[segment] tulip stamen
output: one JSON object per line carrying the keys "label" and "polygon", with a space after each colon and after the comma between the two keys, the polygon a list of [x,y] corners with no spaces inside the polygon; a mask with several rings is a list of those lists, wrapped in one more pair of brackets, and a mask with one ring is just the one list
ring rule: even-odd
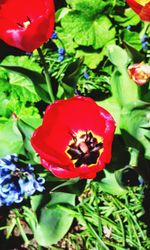
{"label": "tulip stamen", "polygon": [[18,23],[17,24],[18,26],[22,28],[24,28],[24,26],[22,24]]}
{"label": "tulip stamen", "polygon": [[73,137],[71,141],[71,142],[67,148],[67,150],[65,151],[69,157],[73,162],[76,167],[79,167],[86,164],[87,165],[90,167],[94,164],[96,164],[101,153],[102,153],[103,149],[103,145],[102,141],[103,141],[101,137],[97,136],[94,135],[91,131],[87,132],[88,131],[84,132],[79,131],[79,133],[77,133],[74,135],[71,136]]}
{"label": "tulip stamen", "polygon": [[31,20],[27,15],[27,21],[23,22],[23,24],[19,23],[17,23],[18,26],[22,28],[26,28],[25,29],[31,24]]}

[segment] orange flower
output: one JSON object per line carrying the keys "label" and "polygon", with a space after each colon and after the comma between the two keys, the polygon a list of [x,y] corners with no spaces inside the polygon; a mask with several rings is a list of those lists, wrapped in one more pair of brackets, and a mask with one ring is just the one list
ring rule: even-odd
{"label": "orange flower", "polygon": [[150,19],[150,0],[127,0],[128,5],[138,14],[141,19],[141,20],[146,21],[148,21],[149,23]]}
{"label": "orange flower", "polygon": [[131,79],[132,78],[134,82],[138,85],[143,85],[149,81],[150,79],[150,67],[149,65],[145,65],[143,62],[139,64],[134,64],[129,66],[128,68],[128,72]]}

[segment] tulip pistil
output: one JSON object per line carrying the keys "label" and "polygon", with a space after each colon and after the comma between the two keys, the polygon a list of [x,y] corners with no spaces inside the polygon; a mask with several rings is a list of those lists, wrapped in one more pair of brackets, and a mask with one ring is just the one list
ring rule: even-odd
{"label": "tulip pistil", "polygon": [[91,131],[85,132],[79,131],[79,132],[71,136],[73,137],[73,138],[69,144],[66,151],[65,151],[69,157],[73,162],[75,166],[75,167],[79,167],[83,165],[87,165],[90,167],[91,167],[97,163],[99,157],[103,150],[103,141],[101,137],[99,136],[94,135]]}

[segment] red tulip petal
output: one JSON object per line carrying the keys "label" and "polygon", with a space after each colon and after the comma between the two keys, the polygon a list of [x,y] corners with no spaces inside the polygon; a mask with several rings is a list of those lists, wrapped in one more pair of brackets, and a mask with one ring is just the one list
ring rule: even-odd
{"label": "red tulip petal", "polygon": [[31,52],[35,49],[39,47],[50,38],[53,31],[54,25],[54,15],[55,13],[53,0],[39,0],[37,5],[37,0],[27,0],[23,6],[22,1],[12,0],[5,0],[0,3],[0,38],[10,45],[18,48],[25,51]]}
{"label": "red tulip petal", "polygon": [[128,5],[138,14],[140,13],[143,7],[143,6],[134,0],[127,0]]}
{"label": "red tulip petal", "polygon": [[53,173],[56,177],[63,178],[73,178],[80,177],[82,179],[92,179],[96,177],[96,173],[104,168],[104,164],[100,164],[102,165],[99,167],[89,168],[86,166],[82,167],[78,169],[73,168],[75,169],[71,171],[70,171],[66,169],[60,168],[59,166],[55,166],[50,164],[44,160],[42,158],[41,161],[42,165]]}
{"label": "red tulip petal", "polygon": [[[47,107],[42,124],[38,129],[36,129],[31,139],[31,144],[39,154],[43,165],[57,176],[64,176],[61,178],[66,178],[79,176],[81,178],[94,178],[97,172],[104,168],[105,164],[109,162],[111,158],[111,148],[115,127],[115,123],[111,115],[104,109],[100,107],[90,98],[76,96],[67,100],[63,100],[57,101]],[[81,148],[81,141],[82,143],[82,150],[77,153],[78,147],[78,142]],[[91,147],[86,145],[87,141],[82,140],[89,140],[88,144],[92,142]],[[95,142],[90,139],[94,138]],[[89,150],[96,150],[90,152]],[[75,137],[77,141],[75,143]]]}
{"label": "red tulip petal", "polygon": [[141,20],[145,21],[150,22],[150,2],[146,4],[142,9],[139,15],[140,15]]}
{"label": "red tulip petal", "polygon": [[150,2],[144,4],[143,2],[143,5],[141,0],[141,4],[139,3],[137,2],[139,1],[133,0],[127,0],[128,5],[140,16],[141,20],[146,21],[150,21]]}

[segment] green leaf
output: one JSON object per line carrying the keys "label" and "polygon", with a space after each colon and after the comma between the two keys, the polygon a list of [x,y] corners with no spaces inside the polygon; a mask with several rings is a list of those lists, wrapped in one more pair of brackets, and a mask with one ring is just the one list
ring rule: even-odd
{"label": "green leaf", "polygon": [[83,49],[85,50],[78,49],[76,55],[76,57],[82,57],[84,58],[84,62],[89,68],[94,69],[98,66],[98,65],[103,59],[105,54],[103,48],[101,51],[93,50],[95,49],[89,50],[87,50]]}
{"label": "green leaf", "polygon": [[78,80],[80,73],[81,67],[83,62],[83,58],[77,58],[79,59],[75,59],[77,60],[73,62],[68,65],[64,73],[64,77],[63,77],[62,81],[67,84],[74,87],[76,84]]}
{"label": "green leaf", "polygon": [[107,48],[107,55],[110,61],[116,66],[120,68],[123,67],[127,66],[129,62],[129,58],[126,51],[120,47],[116,45],[109,45]]}
{"label": "green leaf", "polygon": [[149,103],[147,103],[140,101],[136,101],[125,106],[122,111],[121,115],[120,126],[125,140],[128,146],[131,147],[142,150],[142,146],[144,149],[145,153],[145,157],[150,160],[150,142],[149,144],[150,136],[150,122],[149,117],[150,111],[150,107]]}
{"label": "green leaf", "polygon": [[[22,102],[24,101],[28,101],[35,102],[39,101],[39,99],[35,91],[34,87],[32,83],[29,79],[25,77],[25,71],[23,68],[19,67],[11,66],[6,66],[2,65],[0,66],[10,71],[9,72],[8,74],[9,76],[9,81],[11,89],[11,94],[13,94],[13,96],[18,98],[19,97]],[[16,72],[18,73],[13,73]],[[27,71],[29,71],[28,69]]]}
{"label": "green leaf", "polygon": [[62,26],[66,31],[66,32],[70,33],[75,41],[78,45],[87,46],[91,46],[95,49],[101,48],[110,41],[114,39],[115,35],[115,28],[112,28],[112,24],[110,20],[105,16],[100,16],[96,17],[93,21],[92,17],[88,17],[82,13],[75,11],[71,11],[73,12],[70,12],[63,18],[61,22]]}
{"label": "green leaf", "polygon": [[144,61],[144,55],[137,50],[127,42],[125,41],[123,41],[124,47],[125,47],[128,54],[131,59],[132,59],[133,63],[141,63],[139,62]]}
{"label": "green leaf", "polygon": [[11,66],[15,66],[19,67],[17,66],[23,67],[27,69],[32,69],[33,71],[40,72],[41,70],[40,66],[32,60],[35,60],[31,57],[25,56],[26,55],[22,56],[16,56],[10,55],[6,57],[5,58],[2,62],[3,65],[7,66],[7,65]]}
{"label": "green leaf", "polygon": [[139,96],[138,95],[138,88],[136,84],[130,79],[128,73],[127,74],[127,69],[123,68],[125,69],[122,68],[121,72],[120,72],[117,70],[116,69],[112,75],[111,80],[111,90],[113,94],[114,97],[118,103],[122,107],[127,104],[132,102],[138,100]]}
{"label": "green leaf", "polygon": [[91,13],[94,17],[96,13],[102,13],[105,7],[106,9],[106,6],[108,11],[108,7],[112,5],[108,0],[105,1],[101,0],[97,0],[95,3],[95,0],[66,0],[67,4],[71,6],[71,8],[79,11],[84,12],[85,8],[86,10],[87,15],[91,15]]}
{"label": "green leaf", "polygon": [[10,118],[9,120],[5,120],[3,123],[1,119],[0,122],[0,142],[1,140],[0,147],[0,157],[7,156],[5,155],[15,153],[19,153],[22,151],[23,145],[23,139],[21,134],[17,126],[17,122],[15,118]]}
{"label": "green leaf", "polygon": [[74,93],[78,79],[80,75],[81,66],[83,61],[83,59],[81,58],[77,58],[79,59],[75,59],[77,60],[69,64],[64,73],[64,76],[62,80],[63,81],[62,85],[68,97],[70,97],[74,95]]}
{"label": "green leaf", "polygon": [[109,97],[111,98],[108,98],[103,101],[98,101],[97,104],[105,109],[109,112],[110,112],[110,113],[114,119],[116,123],[116,134],[120,134],[121,133],[119,128],[120,122],[120,118],[121,110],[120,106],[117,101],[116,101],[114,97]]}
{"label": "green leaf", "polygon": [[20,111],[18,115],[17,124],[19,129],[23,136],[24,140],[23,139],[25,151],[31,154],[31,157],[34,157],[35,153],[35,152],[32,146],[31,145],[30,141],[31,137],[32,136],[35,129],[41,125],[42,121],[42,120],[39,114],[38,113],[37,109],[34,107],[29,107],[27,108],[23,107]]}
{"label": "green leaf", "polygon": [[41,75],[41,69],[37,63],[33,62],[31,58],[30,59],[26,56],[17,57],[11,56],[7,56],[2,62],[0,66],[8,70],[8,75],[10,80],[9,83],[9,87],[11,87],[11,90],[14,96],[19,97],[21,101],[25,101],[36,102],[40,100],[40,98],[46,102],[49,103],[49,97],[46,86],[45,82],[45,78]]}
{"label": "green leaf", "polygon": [[59,36],[60,42],[58,39],[54,40],[54,41],[57,46],[57,47],[61,47],[62,45],[60,41],[63,41],[63,45],[68,54],[72,54],[75,53],[75,49],[79,46],[78,45],[74,40],[71,34],[69,33],[68,32],[66,29],[60,27],[56,27],[56,30],[58,34],[58,38]]}
{"label": "green leaf", "polygon": [[9,87],[9,82],[8,73],[3,69],[1,69],[0,72],[0,92],[8,91],[10,86]]}
{"label": "green leaf", "polygon": [[0,95],[0,107],[1,107],[0,111],[0,115],[2,116],[9,117],[10,116],[12,112],[9,110],[8,109],[9,102],[10,102],[6,94],[2,92]]}
{"label": "green leaf", "polygon": [[41,125],[42,121],[42,119],[39,113],[37,108],[32,106],[30,107],[22,107],[17,114],[18,118],[28,125],[32,127],[34,129],[35,129]]}
{"label": "green leaf", "polygon": [[121,26],[126,27],[129,25],[136,25],[140,22],[140,18],[139,17],[131,8],[127,8],[125,11],[124,15],[126,16],[119,15],[121,16],[114,15],[114,20],[121,25]]}
{"label": "green leaf", "polygon": [[113,96],[120,105],[121,106],[127,105],[126,104],[136,100],[139,99],[138,87],[137,86],[130,78],[128,74],[127,66],[129,62],[129,58],[126,51],[124,50],[118,46],[114,45],[110,45],[108,48],[108,57],[111,62],[116,66],[116,70],[114,70],[114,71],[111,78],[111,89]]}
{"label": "green leaf", "polygon": [[105,175],[105,177],[98,183],[100,190],[101,190],[108,193],[115,195],[121,195],[126,193],[128,191],[125,189],[120,185],[119,184],[116,177],[114,173],[111,173],[105,170],[104,169]]}
{"label": "green leaf", "polygon": [[123,40],[128,43],[136,49],[139,50],[143,49],[142,48],[142,44],[138,33],[136,32],[135,32],[128,30],[124,30],[123,35]]}
{"label": "green leaf", "polygon": [[[43,246],[44,247],[49,247],[53,244],[55,244],[60,240],[62,239],[69,229],[72,223],[73,219],[72,215],[69,213],[67,209],[65,209],[67,205],[75,206],[75,195],[61,192],[51,193],[50,198],[51,200],[40,210],[40,214],[39,223],[38,223],[34,233],[34,236],[39,245]],[[65,205],[65,206],[64,210],[63,207],[58,205],[60,204]]]}

